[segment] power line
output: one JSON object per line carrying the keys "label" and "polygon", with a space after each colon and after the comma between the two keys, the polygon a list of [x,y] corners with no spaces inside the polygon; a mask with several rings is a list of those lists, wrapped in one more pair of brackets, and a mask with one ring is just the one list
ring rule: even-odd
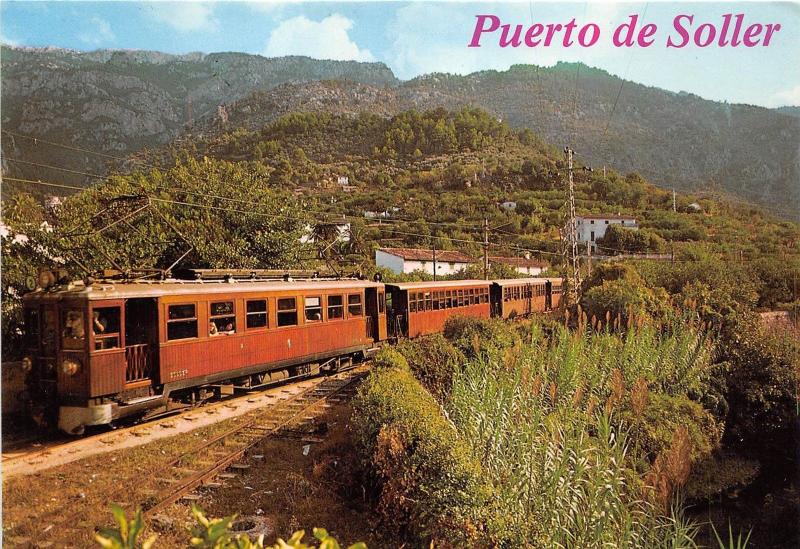
{"label": "power line", "polygon": [[[124,162],[134,162],[158,170],[163,170],[164,168],[143,161],[139,159],[120,157],[43,139],[34,136],[19,134],[6,130],[1,130],[7,134],[54,146],[118,160]],[[407,218],[393,217],[391,218],[382,218],[380,222],[393,223],[405,222],[410,223],[419,223],[424,222],[429,225],[456,226],[476,230],[476,225],[456,222],[441,222],[421,220],[412,220]],[[106,179],[110,176],[106,176],[73,170],[51,165],[16,159],[7,159],[11,161],[79,174],[98,179]],[[170,189],[193,195],[239,203],[249,205],[253,205],[252,201],[181,189]],[[343,214],[336,214],[335,212],[309,211],[314,214],[328,216],[337,216],[341,215],[346,218],[355,219],[364,219],[363,217]],[[210,183],[209,178],[204,176],[203,180]],[[162,190],[168,190],[162,185],[158,187]]]}

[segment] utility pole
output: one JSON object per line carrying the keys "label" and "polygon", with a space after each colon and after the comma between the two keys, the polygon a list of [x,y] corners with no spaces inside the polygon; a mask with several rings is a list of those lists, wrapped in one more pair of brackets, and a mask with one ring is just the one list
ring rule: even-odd
{"label": "utility pole", "polygon": [[489,258],[488,254],[489,246],[488,235],[489,233],[488,218],[484,218],[483,235],[483,261],[484,279],[487,280],[489,279]]}
{"label": "utility pole", "polygon": [[591,275],[592,271],[592,253],[591,242],[587,240],[587,257],[588,271],[588,275]]}
{"label": "utility pole", "polygon": [[435,241],[432,245],[433,259],[433,281],[437,281],[437,267],[436,254],[436,250]]}
{"label": "utility pole", "polygon": [[673,212],[677,212],[676,203],[676,193],[674,187],[672,190]]}
{"label": "utility pole", "polygon": [[581,284],[580,268],[579,263],[577,237],[577,225],[575,207],[575,199],[573,169],[573,156],[574,152],[570,147],[565,147],[564,152],[567,160],[568,176],[568,216],[567,231],[569,259],[571,264],[571,268],[569,290],[569,298],[572,304],[578,303],[578,295]]}

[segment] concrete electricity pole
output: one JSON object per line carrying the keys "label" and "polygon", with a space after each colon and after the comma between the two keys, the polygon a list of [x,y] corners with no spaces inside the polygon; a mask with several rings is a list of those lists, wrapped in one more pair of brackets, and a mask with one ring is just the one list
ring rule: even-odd
{"label": "concrete electricity pole", "polygon": [[567,231],[569,259],[571,269],[569,289],[569,298],[571,303],[577,303],[581,279],[578,253],[577,228],[573,171],[573,156],[574,152],[570,147],[565,147],[564,152],[567,160],[568,176],[568,218]]}

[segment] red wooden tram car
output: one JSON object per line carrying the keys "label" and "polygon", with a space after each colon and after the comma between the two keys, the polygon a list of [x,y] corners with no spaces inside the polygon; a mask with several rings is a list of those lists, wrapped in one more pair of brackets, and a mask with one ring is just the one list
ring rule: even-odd
{"label": "red wooden tram car", "polygon": [[547,312],[559,307],[562,291],[562,279],[556,278],[519,278],[493,281],[491,290],[492,314],[502,318],[513,318],[519,316],[526,316],[536,312]]}
{"label": "red wooden tram car", "polygon": [[58,402],[58,426],[66,432],[80,433],[86,425],[108,424],[115,419],[165,407],[170,397],[188,398],[203,387],[224,382],[251,387],[290,376],[337,367],[341,360],[365,355],[387,336],[384,285],[360,280],[284,282],[254,281],[184,281],[76,284],[33,292],[23,297],[27,328],[26,356],[22,363],[29,373],[27,382],[37,404]]}
{"label": "red wooden tram car", "polygon": [[386,285],[388,299],[390,335],[398,337],[415,337],[433,333],[442,332],[446,321],[453,316],[462,315],[488,319],[491,314],[489,299],[489,281],[475,280],[460,280],[455,281],[400,283]]}

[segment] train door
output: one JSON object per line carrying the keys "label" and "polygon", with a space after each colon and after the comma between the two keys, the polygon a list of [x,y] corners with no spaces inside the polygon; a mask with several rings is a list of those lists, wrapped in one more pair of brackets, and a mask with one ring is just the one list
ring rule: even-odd
{"label": "train door", "polygon": [[386,312],[386,301],[384,288],[371,287],[365,289],[365,300],[367,315],[370,320],[368,324],[369,328],[369,337],[376,341],[381,341],[385,339],[387,335]]}
{"label": "train door", "polygon": [[552,282],[548,280],[545,284],[545,310],[548,311],[552,310]]}
{"label": "train door", "polygon": [[125,306],[125,335],[126,381],[127,385],[151,382],[158,372],[158,309],[156,300],[152,298],[127,299]]}

